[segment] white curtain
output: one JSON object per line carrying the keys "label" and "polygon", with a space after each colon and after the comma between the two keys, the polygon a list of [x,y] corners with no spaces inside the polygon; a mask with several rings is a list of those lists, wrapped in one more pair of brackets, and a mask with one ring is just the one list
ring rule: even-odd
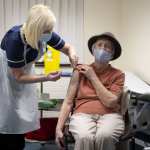
{"label": "white curtain", "polygon": [[[28,10],[35,4],[42,3],[48,5],[54,13],[56,17],[57,21],[56,25],[54,30],[62,36],[65,40],[67,42],[73,45],[75,48],[80,58],[80,60],[83,60],[83,41],[84,31],[83,27],[84,21],[83,23],[84,17],[84,0],[0,0],[0,40],[1,40],[7,30],[12,27],[12,26],[21,24],[25,21],[28,14]],[[63,54],[61,57],[61,63],[67,63],[69,62],[65,57]]]}

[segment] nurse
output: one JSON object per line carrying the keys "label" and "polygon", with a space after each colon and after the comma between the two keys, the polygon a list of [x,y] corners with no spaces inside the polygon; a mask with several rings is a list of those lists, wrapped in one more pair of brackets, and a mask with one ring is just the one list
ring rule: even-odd
{"label": "nurse", "polygon": [[0,78],[1,83],[0,90],[1,94],[0,101],[0,146],[7,150],[23,150],[25,143],[24,138],[24,134],[30,131],[35,130],[39,128],[38,105],[38,100],[36,94],[36,88],[34,83],[38,82],[51,81],[55,81],[59,79],[61,74],[60,72],[56,72],[45,75],[36,75],[34,72],[34,62],[40,58],[43,54],[46,48],[46,44],[47,44],[56,49],[59,50],[68,56],[71,63],[74,68],[78,60],[74,48],[68,44],[57,34],[53,30],[56,20],[54,15],[52,11],[46,6],[39,4],[32,7],[29,13],[29,15],[25,23],[22,25],[12,27],[5,35],[2,40],[1,44],[0,57],[1,65]]}

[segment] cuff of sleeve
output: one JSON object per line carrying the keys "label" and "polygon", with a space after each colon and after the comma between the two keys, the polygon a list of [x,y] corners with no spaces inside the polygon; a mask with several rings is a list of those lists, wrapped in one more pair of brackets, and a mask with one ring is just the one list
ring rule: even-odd
{"label": "cuff of sleeve", "polygon": [[25,62],[15,63],[9,62],[8,60],[8,66],[12,68],[20,68],[24,66],[25,66]]}
{"label": "cuff of sleeve", "polygon": [[63,39],[60,44],[55,47],[55,49],[59,50],[63,48],[65,44],[65,41]]}

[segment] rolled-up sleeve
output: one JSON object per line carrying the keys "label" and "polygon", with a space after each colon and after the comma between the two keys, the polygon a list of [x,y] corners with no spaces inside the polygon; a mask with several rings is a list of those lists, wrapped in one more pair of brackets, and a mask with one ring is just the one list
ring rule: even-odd
{"label": "rolled-up sleeve", "polygon": [[47,43],[47,44],[56,49],[59,50],[63,48],[65,44],[65,42],[59,35],[54,32],[52,32],[52,34],[51,38]]}

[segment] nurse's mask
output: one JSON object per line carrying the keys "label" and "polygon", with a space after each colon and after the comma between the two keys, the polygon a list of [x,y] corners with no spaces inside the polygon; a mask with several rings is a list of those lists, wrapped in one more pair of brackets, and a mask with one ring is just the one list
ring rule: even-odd
{"label": "nurse's mask", "polygon": [[52,33],[46,33],[42,34],[39,40],[39,45],[40,53],[43,54],[46,50],[47,45],[46,47],[48,41],[51,39],[52,35]]}
{"label": "nurse's mask", "polygon": [[46,33],[42,34],[39,40],[41,42],[45,42],[46,43],[51,39],[52,33]]}

